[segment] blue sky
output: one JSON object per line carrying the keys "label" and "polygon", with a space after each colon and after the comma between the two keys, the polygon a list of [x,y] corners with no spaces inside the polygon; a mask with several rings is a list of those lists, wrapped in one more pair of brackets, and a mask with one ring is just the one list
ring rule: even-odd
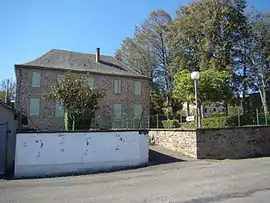
{"label": "blue sky", "polygon": [[[105,55],[113,55],[123,39],[128,36],[132,36],[135,25],[140,25],[152,10],[163,9],[168,12],[174,17],[176,9],[180,6],[191,2],[191,0],[136,0],[134,1],[126,0],[31,0],[0,0],[0,62],[0,80],[5,78],[14,77],[14,64],[18,64],[27,62],[43,54],[51,49],[64,49],[81,52],[94,53],[97,46],[101,48],[101,53]],[[265,10],[270,7],[270,0],[249,0],[249,4],[253,5],[258,9]]]}

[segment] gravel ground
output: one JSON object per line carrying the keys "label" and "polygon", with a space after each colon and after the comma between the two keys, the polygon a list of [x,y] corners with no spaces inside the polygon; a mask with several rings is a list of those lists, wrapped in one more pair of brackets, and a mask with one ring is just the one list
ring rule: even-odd
{"label": "gravel ground", "polygon": [[200,203],[208,203],[212,202],[225,203],[231,203],[235,202],[240,203],[270,203],[270,158],[259,158],[257,159],[234,160],[214,161],[197,161],[193,160],[187,161],[182,161],[143,168],[118,172],[89,175],[54,178],[38,179],[16,180],[0,180],[0,202],[9,203],[64,203],[74,202],[78,203],[87,202],[106,202],[110,203],[147,202]]}

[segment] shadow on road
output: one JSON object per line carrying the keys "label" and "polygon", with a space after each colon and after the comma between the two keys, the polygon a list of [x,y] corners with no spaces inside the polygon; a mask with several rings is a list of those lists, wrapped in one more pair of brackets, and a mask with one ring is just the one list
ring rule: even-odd
{"label": "shadow on road", "polygon": [[171,163],[178,162],[187,161],[185,160],[171,156],[167,154],[153,150],[154,149],[149,149],[149,160],[152,166],[153,165],[158,165]]}

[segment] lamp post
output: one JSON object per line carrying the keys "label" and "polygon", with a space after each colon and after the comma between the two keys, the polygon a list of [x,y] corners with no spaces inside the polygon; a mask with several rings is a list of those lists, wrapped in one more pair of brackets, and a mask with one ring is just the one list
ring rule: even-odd
{"label": "lamp post", "polygon": [[194,80],[195,97],[196,109],[196,122],[197,128],[201,128],[201,121],[199,113],[198,96],[198,89],[197,91],[198,81],[200,76],[198,71],[195,71],[191,73],[191,77],[193,81]]}

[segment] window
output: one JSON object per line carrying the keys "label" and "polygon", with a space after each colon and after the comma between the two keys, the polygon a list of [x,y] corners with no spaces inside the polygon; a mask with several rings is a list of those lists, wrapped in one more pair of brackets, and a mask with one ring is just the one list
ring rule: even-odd
{"label": "window", "polygon": [[66,76],[62,74],[58,74],[57,77],[57,83],[60,84],[64,81],[65,77]]}
{"label": "window", "polygon": [[213,111],[216,112],[216,108],[213,108]]}
{"label": "window", "polygon": [[39,72],[32,72],[32,87],[40,87],[41,79],[41,73]]}
{"label": "window", "polygon": [[121,104],[114,104],[114,118],[117,119],[121,119],[122,117]]}
{"label": "window", "polygon": [[141,117],[142,113],[142,106],[139,104],[135,104],[134,107],[134,115],[135,119],[137,119]]}
{"label": "window", "polygon": [[38,116],[40,112],[40,99],[38,98],[31,98],[30,101],[30,116]]}
{"label": "window", "polygon": [[64,111],[62,107],[62,103],[60,102],[56,102],[55,107],[55,116],[58,117],[64,117]]}
{"label": "window", "polygon": [[141,82],[139,81],[135,81],[135,95],[141,95]]}
{"label": "window", "polygon": [[114,93],[121,93],[121,80],[117,79],[119,80],[114,80]]}
{"label": "window", "polygon": [[89,79],[88,77],[87,83],[88,81],[88,85],[90,88],[94,88],[94,79],[95,78],[91,77]]}

